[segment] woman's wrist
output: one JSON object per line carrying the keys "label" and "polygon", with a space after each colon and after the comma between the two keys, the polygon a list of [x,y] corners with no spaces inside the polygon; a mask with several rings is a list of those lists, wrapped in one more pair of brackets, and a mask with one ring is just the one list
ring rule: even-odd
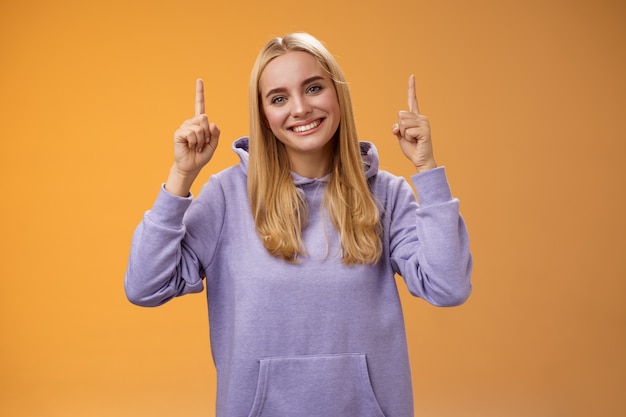
{"label": "woman's wrist", "polygon": [[418,174],[438,167],[434,159],[430,159],[422,164],[417,165],[417,163],[415,166]]}
{"label": "woman's wrist", "polygon": [[177,196],[182,197],[189,197],[191,187],[194,181],[198,174],[181,173],[176,167],[177,166],[172,166],[167,180],[165,184],[165,189],[170,193]]}

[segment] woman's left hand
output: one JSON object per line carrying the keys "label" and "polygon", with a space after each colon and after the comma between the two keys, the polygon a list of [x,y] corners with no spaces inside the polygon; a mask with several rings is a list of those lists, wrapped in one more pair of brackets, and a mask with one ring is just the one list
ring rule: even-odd
{"label": "woman's left hand", "polygon": [[405,155],[415,166],[418,172],[422,172],[437,167],[433,154],[429,121],[427,117],[419,113],[415,87],[415,78],[412,74],[409,79],[408,94],[409,111],[400,111],[398,117],[398,122],[393,126],[392,131],[394,135],[398,138],[401,149]]}

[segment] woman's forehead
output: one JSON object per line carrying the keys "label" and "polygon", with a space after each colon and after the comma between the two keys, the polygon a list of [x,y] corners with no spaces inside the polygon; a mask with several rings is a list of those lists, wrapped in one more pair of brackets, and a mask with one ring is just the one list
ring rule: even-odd
{"label": "woman's forehead", "polygon": [[316,57],[307,52],[301,51],[290,51],[271,60],[266,66],[260,76],[260,90],[265,91],[279,87],[294,86],[299,85],[309,79],[317,76],[325,79],[329,79],[328,74],[324,70]]}

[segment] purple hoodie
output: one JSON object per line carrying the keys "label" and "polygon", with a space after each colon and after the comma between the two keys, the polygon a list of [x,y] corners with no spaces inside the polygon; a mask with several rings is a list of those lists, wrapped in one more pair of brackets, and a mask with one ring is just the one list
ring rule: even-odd
{"label": "purple hoodie", "polygon": [[151,210],[147,212],[134,234],[125,284],[127,299],[140,306],[157,306],[177,296],[202,291],[206,282],[212,353],[217,372],[217,417],[275,416],[302,417],[413,417],[412,385],[404,323],[394,273],[402,276],[412,294],[438,306],[451,306],[463,303],[470,294],[471,259],[467,231],[459,211],[459,202],[452,197],[443,167],[415,175],[412,179],[420,201],[418,206],[413,190],[404,179],[378,169],[378,155],[373,143],[361,143],[368,181],[380,208],[383,230],[383,256],[376,265],[342,265],[339,237],[321,204],[328,178],[310,179],[293,174],[294,181],[308,203],[308,220],[302,233],[307,255],[299,258],[299,264],[290,264],[269,254],[256,234],[247,194],[248,138],[241,138],[232,145],[242,162],[212,176],[196,199],[176,197],[162,188]]}

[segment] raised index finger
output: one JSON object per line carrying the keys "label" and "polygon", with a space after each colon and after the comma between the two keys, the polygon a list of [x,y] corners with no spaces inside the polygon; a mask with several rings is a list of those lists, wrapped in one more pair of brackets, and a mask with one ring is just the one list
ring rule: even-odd
{"label": "raised index finger", "polygon": [[203,80],[199,78],[196,82],[196,86],[195,107],[195,115],[197,116],[205,113],[204,91]]}
{"label": "raised index finger", "polygon": [[419,114],[419,110],[418,103],[416,95],[415,80],[415,76],[411,75],[409,79],[408,92],[408,101],[409,111],[416,114]]}

